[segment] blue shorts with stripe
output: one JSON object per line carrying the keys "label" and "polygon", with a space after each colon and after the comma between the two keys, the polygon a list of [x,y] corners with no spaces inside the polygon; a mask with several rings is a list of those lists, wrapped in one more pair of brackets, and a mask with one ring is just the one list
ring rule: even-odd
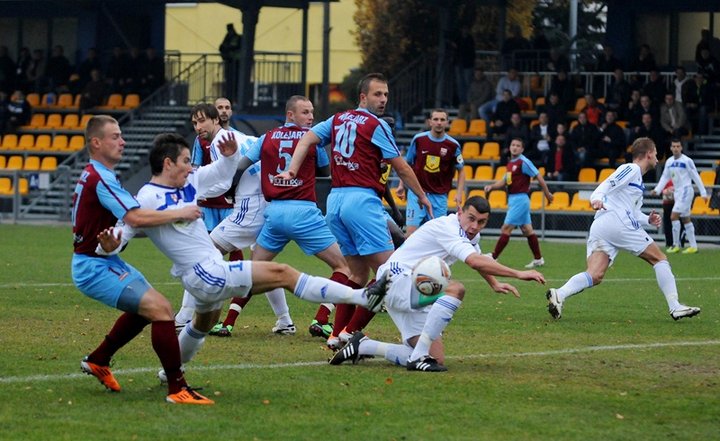
{"label": "blue shorts with stripe", "polygon": [[[407,197],[406,220],[406,225],[411,226],[419,226],[431,219],[430,218],[425,207],[419,205],[417,196],[411,191],[407,191]],[[435,218],[441,217],[447,215],[448,199],[448,194],[438,194],[426,193],[427,196],[431,203],[434,217]]]}
{"label": "blue shorts with stripe", "polygon": [[508,194],[508,210],[505,218],[504,223],[508,225],[518,226],[531,224],[530,207],[530,201],[529,196],[525,193]]}
{"label": "blue shorts with stripe", "polygon": [[343,187],[332,189],[327,199],[327,208],[326,221],[337,240],[344,256],[364,256],[386,251],[392,251],[394,247],[384,214],[384,210],[381,200],[375,191],[370,189],[357,187]]}
{"label": "blue shorts with stripe", "polygon": [[222,208],[200,207],[203,215],[203,220],[206,226],[208,232],[212,231],[218,225],[227,217],[232,214],[234,208]]}
{"label": "blue shorts with stripe", "polygon": [[77,288],[85,295],[109,306],[128,312],[137,313],[141,298],[151,287],[143,275],[135,268],[121,259],[116,255],[104,257],[95,257],[78,254],[74,254],[72,260],[72,279]]}
{"label": "blue shorts with stripe", "polygon": [[326,249],[337,241],[331,232],[320,210],[315,202],[298,200],[274,200],[266,207],[264,215],[265,222],[257,238],[257,244],[269,251],[279,253],[289,241],[294,240],[306,255],[314,255]]}

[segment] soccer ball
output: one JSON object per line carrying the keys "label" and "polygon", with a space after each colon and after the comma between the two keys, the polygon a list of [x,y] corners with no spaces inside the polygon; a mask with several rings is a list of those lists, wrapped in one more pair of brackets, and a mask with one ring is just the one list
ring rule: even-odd
{"label": "soccer ball", "polygon": [[412,281],[417,290],[422,294],[428,296],[433,296],[438,294],[447,288],[451,276],[451,272],[449,267],[444,260],[436,256],[430,256],[417,263],[413,269],[412,274]]}

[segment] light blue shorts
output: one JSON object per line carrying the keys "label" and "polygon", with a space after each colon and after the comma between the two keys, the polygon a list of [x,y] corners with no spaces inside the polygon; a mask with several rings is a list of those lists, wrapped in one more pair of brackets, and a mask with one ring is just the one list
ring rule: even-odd
{"label": "light blue shorts", "polygon": [[232,214],[234,208],[220,208],[200,207],[203,215],[203,220],[206,226],[207,231],[210,232],[218,225],[227,217]]}
{"label": "light blue shorts", "polygon": [[74,254],[72,261],[72,274],[73,282],[82,293],[89,297],[109,306],[126,312],[137,313],[139,308],[140,299],[151,287],[145,278],[140,272],[117,256],[96,257]]}
{"label": "light blue shorts", "polygon": [[326,249],[337,241],[331,232],[316,203],[310,201],[288,200],[274,200],[266,208],[264,214],[265,221],[257,238],[257,243],[265,249],[274,253],[279,253],[290,240],[294,240],[306,255],[314,255]]}
{"label": "light blue shorts", "polygon": [[391,237],[384,214],[384,209],[381,201],[376,192],[370,189],[355,187],[332,188],[327,200],[327,211],[326,220],[340,247],[344,256],[365,256],[394,249]]}
{"label": "light blue shorts", "polygon": [[[414,192],[408,190],[407,194],[406,225],[411,226],[418,226],[430,220],[425,207],[419,205],[418,199]],[[433,211],[434,218],[441,217],[447,215],[448,197],[446,194],[436,194],[426,193],[427,196],[431,203]]]}
{"label": "light blue shorts", "polygon": [[508,210],[505,217],[504,224],[516,226],[527,225],[531,224],[530,207],[530,200],[528,195],[524,193],[508,194]]}

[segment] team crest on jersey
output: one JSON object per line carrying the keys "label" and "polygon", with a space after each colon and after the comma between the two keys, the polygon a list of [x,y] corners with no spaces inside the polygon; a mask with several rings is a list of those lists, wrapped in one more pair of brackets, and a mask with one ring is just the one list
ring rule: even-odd
{"label": "team crest on jersey", "polygon": [[435,173],[439,172],[440,166],[440,157],[433,155],[427,155],[425,162],[424,170],[430,173]]}
{"label": "team crest on jersey", "polygon": [[441,147],[440,151],[440,155],[443,157],[447,155],[448,149],[444,147]]}

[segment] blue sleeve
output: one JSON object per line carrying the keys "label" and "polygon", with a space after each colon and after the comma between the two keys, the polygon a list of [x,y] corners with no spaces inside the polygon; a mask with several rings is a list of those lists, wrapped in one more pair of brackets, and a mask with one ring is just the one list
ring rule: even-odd
{"label": "blue sleeve", "polygon": [[316,158],[316,166],[319,167],[324,167],[329,165],[329,160],[326,149],[322,146],[317,144],[316,149],[317,153]]}
{"label": "blue sleeve", "polygon": [[321,139],[319,145],[325,145],[329,143],[331,135],[332,127],[333,115],[310,129],[314,133]]}
{"label": "blue sleeve", "polygon": [[455,152],[456,164],[456,169],[459,169],[458,170],[463,168],[465,164],[464,162],[464,158],[462,156],[461,148],[458,142],[457,147]]}
{"label": "blue sleeve", "polygon": [[97,195],[100,202],[103,207],[112,212],[117,219],[123,219],[127,212],[134,208],[138,208],[141,206],[130,193],[121,186],[117,178],[113,175],[109,173],[102,173],[102,181],[98,182],[96,189]]}
{"label": "blue sleeve", "polygon": [[407,163],[411,165],[415,163],[414,162],[416,157],[416,140],[419,135],[415,135],[411,141],[405,157]]}
{"label": "blue sleeve", "polygon": [[192,148],[191,157],[191,164],[197,167],[202,166],[202,149],[200,145],[199,139],[200,138],[196,137],[193,144]]}
{"label": "blue sleeve", "polygon": [[391,159],[400,156],[400,152],[392,135],[391,129],[384,120],[379,120],[380,124],[376,128],[370,141],[381,150],[383,159]]}
{"label": "blue sleeve", "polygon": [[262,136],[250,144],[247,150],[244,154],[244,156],[251,160],[254,163],[259,161],[261,156],[261,148],[264,141],[266,135],[262,135]]}
{"label": "blue sleeve", "polygon": [[535,167],[533,163],[526,158],[523,158],[522,164],[523,162],[522,168],[523,174],[524,174],[531,177],[535,177],[539,172],[537,168]]}

